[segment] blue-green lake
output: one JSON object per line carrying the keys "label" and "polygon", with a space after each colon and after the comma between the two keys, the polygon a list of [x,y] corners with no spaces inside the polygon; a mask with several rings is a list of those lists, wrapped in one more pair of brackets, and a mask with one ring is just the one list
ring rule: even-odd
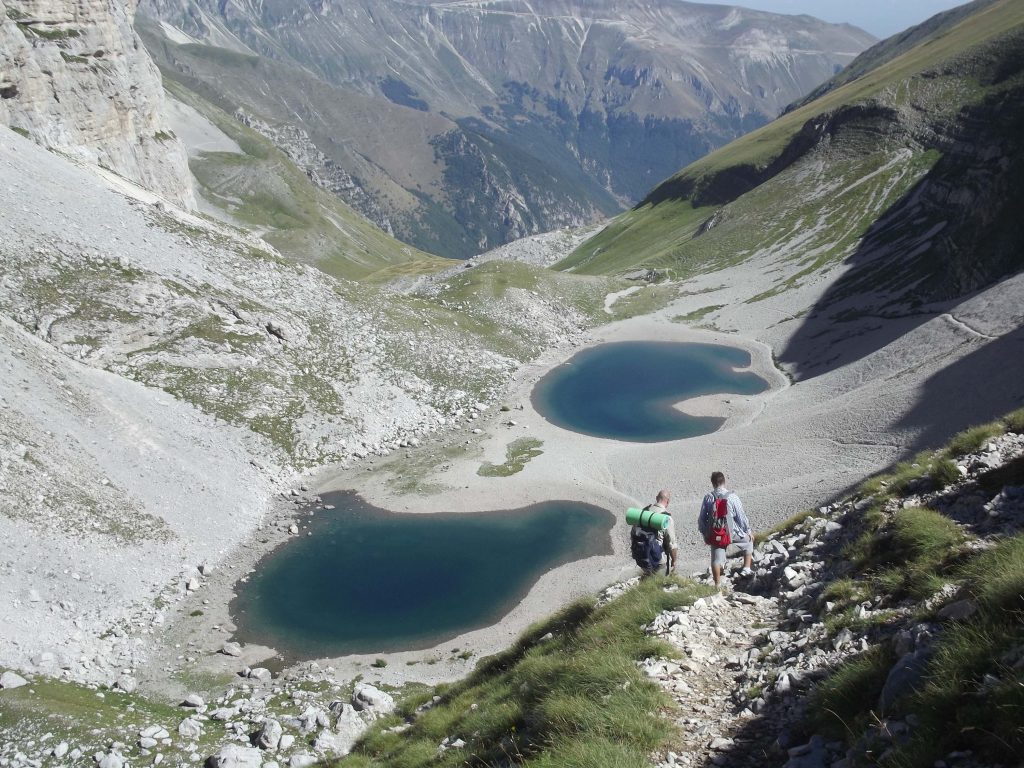
{"label": "blue-green lake", "polygon": [[322,500],[336,509],[318,512],[310,519],[310,535],[292,539],[264,558],[248,581],[239,584],[231,608],[239,639],[273,647],[290,660],[428,648],[467,631],[495,623],[522,599],[542,574],[561,564],[594,555],[611,553],[609,532],[615,520],[611,513],[599,507],[571,501],[551,501],[516,510],[460,514],[395,514],[374,507],[352,492],[325,494]]}
{"label": "blue-green lake", "polygon": [[534,388],[531,401],[538,413],[556,426],[587,435],[636,442],[660,442],[697,436],[718,430],[724,420],[720,418],[689,416],[672,407],[685,399],[710,394],[752,395],[765,391],[769,384],[751,371],[739,370],[751,366],[751,355],[744,350],[723,345],[665,342],[619,342],[604,344],[581,352],[542,378]]}

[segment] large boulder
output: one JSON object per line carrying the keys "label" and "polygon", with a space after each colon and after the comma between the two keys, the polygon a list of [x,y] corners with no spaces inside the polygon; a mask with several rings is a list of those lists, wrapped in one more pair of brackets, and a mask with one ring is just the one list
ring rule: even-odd
{"label": "large boulder", "polygon": [[201,722],[193,718],[186,718],[179,723],[178,730],[178,734],[185,739],[192,740],[198,740],[202,734],[202,727]]}
{"label": "large boulder", "polygon": [[880,695],[877,709],[884,715],[897,700],[919,689],[922,684],[928,661],[931,656],[931,648],[925,647],[903,655],[890,670]]}
{"label": "large boulder", "polygon": [[28,681],[23,677],[12,671],[7,671],[0,674],[0,689],[12,689],[21,687],[27,685]]}
{"label": "large boulder", "polygon": [[395,710],[396,705],[394,699],[388,694],[367,683],[358,683],[354,690],[352,700],[353,707],[359,711],[370,711],[375,717],[389,714]]}
{"label": "large boulder", "polygon": [[261,751],[254,747],[247,747],[236,744],[226,744],[216,753],[208,758],[206,762],[206,768],[261,768],[263,759]]}
{"label": "large boulder", "polygon": [[368,728],[367,718],[350,705],[345,704],[340,708],[332,737],[332,751],[341,756],[347,755]]}
{"label": "large boulder", "polygon": [[277,750],[283,733],[282,725],[276,719],[267,719],[258,733],[256,739],[256,745],[260,748],[266,750]]}

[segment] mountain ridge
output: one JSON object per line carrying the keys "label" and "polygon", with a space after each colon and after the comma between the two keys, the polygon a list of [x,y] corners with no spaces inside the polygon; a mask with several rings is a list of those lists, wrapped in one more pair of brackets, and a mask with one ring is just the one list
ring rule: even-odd
{"label": "mountain ridge", "polygon": [[[273,3],[231,5],[222,11],[205,1],[151,0],[141,6],[140,28],[166,76],[187,75],[227,112],[241,105],[269,124],[299,122],[321,151],[350,173],[381,207],[403,240],[431,252],[465,257],[528,234],[587,223],[641,197],[651,185],[687,161],[764,122],[790,102],[785,93],[801,93],[818,84],[873,39],[863,33],[818,22],[713,6],[609,2],[597,5],[563,2],[536,15],[522,3],[397,3],[339,6],[324,1],[309,13]],[[234,49],[303,68],[304,91],[322,90],[338,103],[381,104],[405,108],[392,114],[408,126],[400,144],[440,171],[403,181],[388,165],[385,148],[368,145],[365,126],[344,122],[349,150],[334,145],[314,109],[290,103],[287,109],[251,97],[241,85],[246,72],[189,43],[225,41],[231,36]],[[296,88],[274,87],[279,94]]]}

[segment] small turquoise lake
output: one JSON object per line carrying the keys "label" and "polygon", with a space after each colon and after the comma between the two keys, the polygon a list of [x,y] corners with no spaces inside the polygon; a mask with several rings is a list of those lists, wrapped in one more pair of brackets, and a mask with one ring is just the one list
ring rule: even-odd
{"label": "small turquoise lake", "polygon": [[541,575],[562,563],[611,552],[609,532],[615,521],[611,513],[597,506],[570,501],[551,501],[516,510],[475,513],[400,514],[377,509],[350,491],[323,495],[323,501],[336,509],[319,511],[310,519],[310,535],[291,539],[262,560],[248,581],[240,583],[230,609],[239,640],[271,646],[289,660],[428,648],[467,631],[496,623],[526,595]]}
{"label": "small turquoise lake", "polygon": [[536,411],[556,426],[586,435],[635,442],[651,443],[692,437],[716,431],[723,422],[722,418],[688,416],[672,406],[689,398],[713,394],[753,395],[768,390],[769,384],[751,371],[739,370],[751,366],[751,356],[746,350],[722,345],[668,342],[620,342],[603,344],[581,352],[543,377],[533,389],[532,403]]}

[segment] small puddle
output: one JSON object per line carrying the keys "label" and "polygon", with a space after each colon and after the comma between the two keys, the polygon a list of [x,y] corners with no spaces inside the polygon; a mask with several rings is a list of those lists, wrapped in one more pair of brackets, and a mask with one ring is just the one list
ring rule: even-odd
{"label": "small puddle", "polygon": [[601,507],[570,501],[551,501],[519,509],[480,513],[401,514],[375,508],[350,491],[323,495],[324,502],[336,507],[311,517],[310,535],[290,540],[263,559],[247,582],[240,582],[230,608],[240,641],[271,646],[290,661],[365,653],[426,649],[470,630],[495,624],[526,595],[542,574],[566,562],[611,552],[609,533],[615,518]]}
{"label": "small puddle", "polygon": [[587,435],[636,442],[658,442],[693,437],[715,431],[725,422],[723,418],[690,416],[673,407],[689,398],[713,394],[753,395],[768,390],[769,384],[751,371],[737,370],[751,366],[751,355],[743,349],[721,345],[668,342],[619,342],[604,344],[581,352],[543,377],[533,389],[532,402],[536,411],[556,426]]}

